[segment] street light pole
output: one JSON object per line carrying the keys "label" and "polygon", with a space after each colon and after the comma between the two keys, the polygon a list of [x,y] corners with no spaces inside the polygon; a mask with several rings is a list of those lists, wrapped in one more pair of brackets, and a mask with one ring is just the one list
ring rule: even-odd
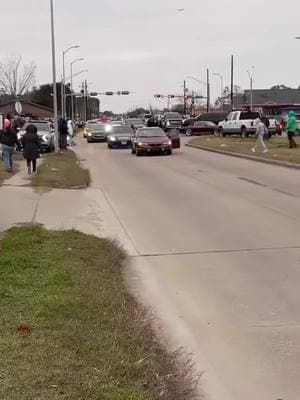
{"label": "street light pole", "polygon": [[71,120],[73,123],[74,119],[74,106],[73,89],[73,66],[76,62],[85,60],[83,59],[85,58],[78,58],[71,62]]}
{"label": "street light pole", "polygon": [[66,82],[65,73],[65,56],[71,49],[75,49],[81,47],[79,45],[75,45],[71,46],[63,51],[63,92],[62,109],[62,117],[65,118],[66,118],[66,95],[65,86]]}
{"label": "street light pole", "polygon": [[55,40],[54,19],[54,13],[53,0],[50,0],[50,4],[51,24],[51,36],[52,58],[52,63],[53,85],[53,100],[54,118],[55,140],[55,149],[57,153],[58,151],[58,115],[57,96],[56,75],[56,57]]}
{"label": "street light pole", "polygon": [[253,77],[250,73],[248,69],[247,71],[250,81],[250,109],[252,112],[253,108]]}
{"label": "street light pole", "polygon": [[224,79],[223,75],[222,75],[218,73],[214,73],[213,75],[218,76],[220,78],[221,84],[221,98],[220,96],[221,102],[222,110],[224,110],[224,100],[223,96],[224,86]]}

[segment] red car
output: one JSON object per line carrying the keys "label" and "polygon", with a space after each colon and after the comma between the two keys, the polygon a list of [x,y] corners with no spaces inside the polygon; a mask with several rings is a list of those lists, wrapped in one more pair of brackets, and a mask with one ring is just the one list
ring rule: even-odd
{"label": "red car", "polygon": [[142,128],[137,130],[132,138],[132,154],[136,154],[136,156],[139,156],[147,154],[156,153],[172,155],[172,141],[167,137],[165,133],[161,128],[155,127],[150,127],[148,128]]}
{"label": "red car", "polygon": [[186,131],[185,132],[186,136],[199,135],[214,134],[216,133],[218,129],[217,125],[212,122],[208,121],[196,121],[190,125],[186,127]]}

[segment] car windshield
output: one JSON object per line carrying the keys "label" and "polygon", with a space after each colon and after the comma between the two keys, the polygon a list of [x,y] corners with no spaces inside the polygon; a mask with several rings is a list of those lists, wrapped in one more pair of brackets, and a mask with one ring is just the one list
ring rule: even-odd
{"label": "car windshield", "polygon": [[23,130],[27,130],[26,129],[29,125],[33,125],[36,126],[36,127],[38,131],[49,131],[49,124],[46,122],[30,122],[25,124],[24,123]]}
{"label": "car windshield", "polygon": [[138,137],[142,138],[155,137],[162,137],[166,136],[164,131],[162,129],[158,128],[153,128],[155,129],[143,129],[139,131],[138,132]]}
{"label": "car windshield", "polygon": [[88,128],[93,131],[105,131],[105,126],[97,123],[93,124],[89,124]]}
{"label": "car windshield", "polygon": [[132,135],[133,133],[133,131],[131,127],[129,126],[125,126],[126,125],[122,126],[114,126],[112,132],[113,135],[117,135],[119,136],[123,135],[125,136]]}
{"label": "car windshield", "polygon": [[165,114],[165,117],[168,118],[176,118],[181,119],[181,115],[178,113],[169,113]]}
{"label": "car windshield", "polygon": [[127,119],[125,122],[126,125],[142,125],[144,124],[142,119]]}

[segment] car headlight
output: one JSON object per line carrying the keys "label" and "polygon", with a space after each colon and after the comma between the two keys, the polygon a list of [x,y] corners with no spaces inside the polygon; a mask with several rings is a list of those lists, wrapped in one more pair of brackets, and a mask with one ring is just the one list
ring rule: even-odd
{"label": "car headlight", "polygon": [[172,145],[172,141],[170,139],[169,141],[163,142],[164,147],[165,146]]}
{"label": "car headlight", "polygon": [[112,141],[116,141],[116,138],[112,136],[109,136],[109,140]]}
{"label": "car headlight", "polygon": [[138,142],[138,146],[143,147],[144,145],[144,147],[148,146],[148,143]]}
{"label": "car headlight", "polygon": [[42,139],[44,142],[48,142],[48,135],[44,135],[43,134]]}
{"label": "car headlight", "polygon": [[167,120],[166,126],[170,126],[170,122],[168,121]]}
{"label": "car headlight", "polygon": [[87,134],[90,138],[92,136],[92,132],[90,131],[88,131]]}
{"label": "car headlight", "polygon": [[112,130],[112,126],[110,125],[106,125],[105,128],[105,132],[111,132]]}

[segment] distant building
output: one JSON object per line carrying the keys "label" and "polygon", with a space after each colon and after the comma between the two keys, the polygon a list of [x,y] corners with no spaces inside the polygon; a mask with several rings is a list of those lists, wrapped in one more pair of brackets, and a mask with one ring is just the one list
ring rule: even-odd
{"label": "distant building", "polygon": [[[300,89],[295,89],[283,88],[281,89],[253,89],[253,104],[288,104],[286,103],[293,104],[300,104]],[[251,104],[251,90],[245,90],[243,94],[238,94],[234,96],[234,103],[235,109],[245,104]]]}
{"label": "distant building", "polygon": [[[33,103],[20,100],[20,102],[22,110],[20,114],[19,115],[21,117],[28,117],[36,119],[44,119],[44,118],[48,119],[53,118],[53,110],[49,108],[36,104]],[[14,101],[3,104],[0,104],[0,114],[6,115],[9,114],[18,115],[16,111],[15,105],[15,101]]]}

